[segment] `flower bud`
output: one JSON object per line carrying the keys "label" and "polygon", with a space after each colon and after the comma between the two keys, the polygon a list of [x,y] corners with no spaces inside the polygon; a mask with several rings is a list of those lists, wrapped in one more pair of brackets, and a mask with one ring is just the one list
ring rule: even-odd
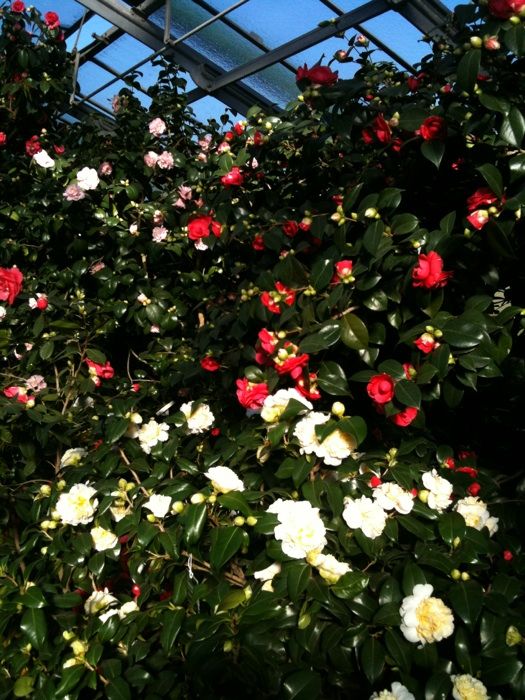
{"label": "flower bud", "polygon": [[207,499],[210,504],[214,504],[216,502],[217,498],[216,494],[211,494]]}
{"label": "flower bud", "polygon": [[253,516],[248,516],[247,520],[246,518],[246,523],[247,525],[252,527],[256,525],[257,523],[257,518]]}
{"label": "flower bud", "polygon": [[146,517],[146,518],[150,523],[154,523],[155,521],[155,516],[153,513],[149,513]]}
{"label": "flower bud", "polygon": [[175,501],[171,509],[173,513],[178,514],[182,513],[184,509],[184,503],[181,501]]}
{"label": "flower bud", "polygon": [[47,484],[43,484],[40,488],[40,494],[43,496],[49,496],[51,493],[51,487]]}
{"label": "flower bud", "polygon": [[505,639],[507,646],[511,647],[516,645],[522,643],[523,639],[522,635],[516,627],[511,625],[507,630]]}
{"label": "flower bud", "polygon": [[194,494],[190,497],[190,502],[193,504],[199,504],[203,503],[206,499],[205,495],[199,492]]}
{"label": "flower bud", "polygon": [[252,590],[250,586],[249,585],[244,588],[244,590],[245,600],[248,601],[252,596]]}
{"label": "flower bud", "polygon": [[462,572],[461,575],[461,580],[465,582],[469,580],[470,580],[470,575],[467,573],[469,572]]}
{"label": "flower bud", "polygon": [[223,645],[223,651],[226,653],[230,653],[233,649],[233,642],[230,640],[226,640]]}
{"label": "flower bud", "polygon": [[424,489],[418,492],[418,497],[421,502],[426,503],[427,503],[429,495],[429,491]]}
{"label": "flower bud", "polygon": [[478,36],[474,36],[470,38],[470,45],[474,48],[481,48],[483,44],[482,38]]}
{"label": "flower bud", "polygon": [[365,210],[364,214],[365,218],[376,218],[378,211],[374,207],[370,207]]}
{"label": "flower bud", "polygon": [[461,572],[457,569],[453,569],[450,573],[451,578],[456,581],[458,581],[461,577]]}
{"label": "flower bud", "polygon": [[298,628],[301,630],[305,629],[310,625],[311,621],[311,617],[308,613],[304,613],[299,617],[298,624]]}
{"label": "flower bud", "polygon": [[455,537],[452,543],[452,544],[454,548],[458,548],[459,547],[461,543],[461,539],[459,537]]}
{"label": "flower bud", "polygon": [[241,516],[236,516],[233,521],[234,525],[235,525],[239,527],[243,526],[245,523],[245,518]]}
{"label": "flower bud", "polygon": [[345,411],[345,407],[343,403],[341,402],[337,401],[333,403],[331,410],[332,414],[338,417],[342,417],[344,415]]}

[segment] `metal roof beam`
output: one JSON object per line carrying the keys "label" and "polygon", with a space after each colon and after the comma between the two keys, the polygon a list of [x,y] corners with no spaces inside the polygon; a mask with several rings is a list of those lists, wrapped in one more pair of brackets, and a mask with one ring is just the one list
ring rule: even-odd
{"label": "metal roof beam", "polygon": [[[174,61],[187,70],[196,84],[208,93],[207,84],[225,73],[221,68],[197,51],[188,46],[181,44],[171,47],[164,44],[164,33],[161,28],[143,17],[152,11],[153,6],[160,7],[158,0],[146,0],[136,7],[132,9],[115,0],[78,0],[82,5],[98,14],[123,32],[128,34],[155,51],[159,51],[166,46],[166,55],[173,57]],[[214,91],[214,96],[237,112],[245,113],[249,107],[256,103],[268,109],[273,110],[273,104],[254,90],[242,85],[233,86],[229,85]]]}
{"label": "metal roof beam", "polygon": [[424,34],[435,40],[445,39],[449,36],[446,27],[452,15],[448,8],[438,0],[388,0],[391,7],[417,28]]}

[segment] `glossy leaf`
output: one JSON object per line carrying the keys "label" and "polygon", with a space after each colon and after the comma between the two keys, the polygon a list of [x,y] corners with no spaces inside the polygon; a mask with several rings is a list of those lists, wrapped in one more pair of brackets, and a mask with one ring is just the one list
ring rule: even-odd
{"label": "glossy leaf", "polygon": [[210,561],[215,570],[219,570],[235,555],[242,545],[243,541],[243,532],[241,528],[233,526],[231,527],[218,527],[213,530],[211,536]]}

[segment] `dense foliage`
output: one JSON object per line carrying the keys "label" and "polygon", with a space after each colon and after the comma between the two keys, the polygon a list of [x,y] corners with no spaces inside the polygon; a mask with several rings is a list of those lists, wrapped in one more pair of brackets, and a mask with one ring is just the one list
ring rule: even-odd
{"label": "dense foliage", "polygon": [[[261,698],[524,698],[523,556],[517,515],[522,499],[520,397],[524,387],[523,334],[525,164],[523,98],[525,35],[522,0],[497,0],[458,7],[449,34],[410,77],[389,64],[375,63],[363,36],[347,40],[329,65],[298,70],[299,98],[277,117],[253,108],[245,121],[198,126],[183,101],[184,79],[165,63],[147,111],[133,95],[133,82],[114,99],[115,121],[60,122],[72,85],[59,19],[52,11],[43,18],[19,0],[1,8],[0,63],[0,349],[2,353],[0,491],[2,530],[0,538],[0,697],[69,698],[230,698],[240,690]],[[336,62],[356,63],[353,79],[337,79]]]}

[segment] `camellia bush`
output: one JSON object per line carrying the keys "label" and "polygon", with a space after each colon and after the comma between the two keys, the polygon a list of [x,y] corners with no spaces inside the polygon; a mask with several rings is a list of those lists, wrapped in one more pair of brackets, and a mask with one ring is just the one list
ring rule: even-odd
{"label": "camellia bush", "polygon": [[[0,345],[2,372],[0,403],[0,698],[146,700],[251,696],[289,700],[345,698],[493,700],[525,697],[523,557],[519,514],[523,503],[523,358],[525,154],[523,0],[496,0],[457,7],[446,38],[432,47],[414,76],[375,60],[364,36],[347,38],[329,63],[298,70],[298,98],[276,117],[254,107],[245,120],[199,125],[183,102],[184,79],[166,62],[146,110],[134,95],[133,76],[113,102],[115,120],[60,121],[72,89],[72,68],[56,12],[43,16],[19,0],[0,7]],[[338,63],[355,63],[354,78],[338,79]]]}

